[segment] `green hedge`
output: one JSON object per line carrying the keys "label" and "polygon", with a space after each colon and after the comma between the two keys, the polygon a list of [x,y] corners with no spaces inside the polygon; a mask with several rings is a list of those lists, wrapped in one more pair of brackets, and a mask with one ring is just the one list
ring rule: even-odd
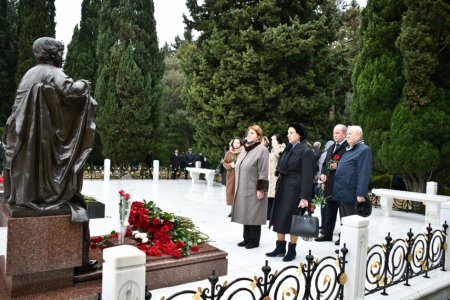
{"label": "green hedge", "polygon": [[374,175],[371,177],[371,181],[369,184],[369,190],[373,189],[374,188],[384,188],[389,189],[391,188],[392,176],[391,174],[383,174],[381,175]]}

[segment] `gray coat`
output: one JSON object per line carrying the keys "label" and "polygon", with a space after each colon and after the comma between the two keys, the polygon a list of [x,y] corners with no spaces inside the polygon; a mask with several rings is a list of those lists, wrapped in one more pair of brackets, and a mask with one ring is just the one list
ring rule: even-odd
{"label": "gray coat", "polygon": [[[266,224],[267,212],[267,199],[268,177],[269,153],[265,146],[259,144],[248,152],[244,149],[238,157],[235,166],[235,195],[231,221],[246,225],[261,225]],[[266,191],[262,200],[257,200],[257,189]]]}

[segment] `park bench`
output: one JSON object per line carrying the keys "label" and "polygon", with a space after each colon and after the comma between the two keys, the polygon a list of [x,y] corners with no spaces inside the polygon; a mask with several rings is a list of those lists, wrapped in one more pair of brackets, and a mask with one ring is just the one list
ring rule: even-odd
{"label": "park bench", "polygon": [[391,216],[394,198],[396,199],[411,200],[409,201],[422,202],[425,206],[425,224],[441,225],[440,220],[441,204],[445,203],[450,202],[450,196],[438,195],[430,193],[422,193],[405,191],[386,189],[379,189],[375,188],[377,189],[372,189],[372,193],[380,197],[380,204],[382,209],[383,215],[387,217]]}
{"label": "park bench", "polygon": [[205,174],[205,177],[208,185],[211,186],[213,185],[215,173],[215,170],[211,169],[199,168],[195,168],[189,167],[185,169],[188,171],[189,171],[191,179],[192,179],[192,183],[196,183],[200,181],[199,180],[200,174]]}

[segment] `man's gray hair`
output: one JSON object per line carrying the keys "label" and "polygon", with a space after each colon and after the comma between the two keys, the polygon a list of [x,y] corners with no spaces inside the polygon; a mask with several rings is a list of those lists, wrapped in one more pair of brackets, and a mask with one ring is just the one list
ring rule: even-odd
{"label": "man's gray hair", "polygon": [[358,134],[360,136],[360,140],[364,139],[363,138],[363,131],[361,127],[362,126],[356,125],[351,125],[353,126],[348,126],[348,127],[347,131],[351,131]]}

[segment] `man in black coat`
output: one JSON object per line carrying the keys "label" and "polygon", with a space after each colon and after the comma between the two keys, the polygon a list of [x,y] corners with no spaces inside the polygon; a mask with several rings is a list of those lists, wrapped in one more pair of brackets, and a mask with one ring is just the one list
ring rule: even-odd
{"label": "man in black coat", "polygon": [[[333,233],[335,226],[339,205],[339,201],[333,199],[332,194],[335,174],[339,161],[344,154],[348,145],[346,139],[347,129],[345,125],[339,124],[334,127],[333,134],[333,139],[335,143],[327,150],[327,154],[322,166],[322,169],[320,179],[323,183],[323,195],[326,199],[325,219],[322,221],[323,227],[323,235],[314,240],[318,242],[327,241],[332,241]],[[339,239],[335,244],[339,245]]]}
{"label": "man in black coat", "polygon": [[171,154],[170,162],[171,160],[171,178],[173,179],[177,179],[177,172],[180,170],[181,162],[180,156],[178,154],[178,149],[174,149],[176,150]]}

